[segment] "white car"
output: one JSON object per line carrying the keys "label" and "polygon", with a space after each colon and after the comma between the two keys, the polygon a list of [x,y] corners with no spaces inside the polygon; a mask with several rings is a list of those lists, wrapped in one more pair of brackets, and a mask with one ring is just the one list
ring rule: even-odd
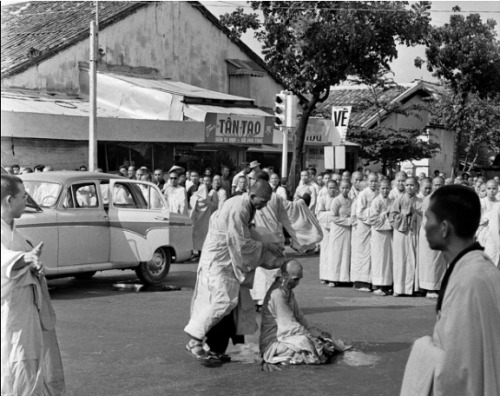
{"label": "white car", "polygon": [[36,203],[28,202],[25,213],[16,223],[18,230],[35,245],[43,241],[42,259],[48,277],[73,276],[77,278],[90,278],[97,271],[133,268],[142,282],[146,284],[158,284],[163,282],[168,274],[172,261],[181,262],[190,258],[192,251],[192,221],[189,217],[169,212],[167,202],[157,186],[147,182],[134,181],[115,175],[102,173],[61,171],[33,173],[21,175],[27,191]]}

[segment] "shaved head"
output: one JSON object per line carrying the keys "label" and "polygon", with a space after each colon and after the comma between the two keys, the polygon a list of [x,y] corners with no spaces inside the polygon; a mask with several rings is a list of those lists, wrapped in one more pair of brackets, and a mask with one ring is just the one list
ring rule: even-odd
{"label": "shaved head", "polygon": [[250,191],[251,194],[261,197],[267,196],[272,194],[272,189],[268,182],[264,180],[260,179],[255,182]]}
{"label": "shaved head", "polygon": [[292,259],[288,260],[283,264],[281,269],[282,273],[287,274],[291,277],[302,277],[303,273],[303,269],[302,265],[296,260]]}

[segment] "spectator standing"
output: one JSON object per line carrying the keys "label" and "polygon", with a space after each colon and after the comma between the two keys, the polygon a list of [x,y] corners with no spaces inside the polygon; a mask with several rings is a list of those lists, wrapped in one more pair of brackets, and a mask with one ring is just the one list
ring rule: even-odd
{"label": "spectator standing", "polygon": [[165,184],[164,189],[164,194],[169,206],[169,211],[175,213],[186,215],[188,214],[188,206],[186,190],[181,186],[178,185],[179,175],[174,171],[169,172],[169,182]]}
{"label": "spectator standing", "polygon": [[165,183],[164,177],[164,173],[162,169],[155,169],[154,174],[154,179],[153,181],[156,186],[161,190],[163,190]]}
{"label": "spectator standing", "polygon": [[22,180],[15,176],[1,174],[1,313],[1,347],[2,395],[63,395],[65,391],[63,370],[55,328],[55,314],[49,296],[41,259],[43,242],[33,248],[30,242],[19,233],[15,226],[15,219],[20,218],[24,211],[27,195]]}

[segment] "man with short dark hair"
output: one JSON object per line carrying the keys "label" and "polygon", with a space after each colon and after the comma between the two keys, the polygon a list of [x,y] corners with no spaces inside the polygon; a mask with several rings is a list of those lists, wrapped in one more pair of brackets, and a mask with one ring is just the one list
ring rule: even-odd
{"label": "man with short dark hair", "polygon": [[232,189],[231,194],[234,194],[237,189],[238,185],[238,182],[241,176],[245,176],[246,177],[251,170],[249,162],[245,162],[241,163],[239,168],[240,172],[236,174],[233,178],[232,183]]}
{"label": "man with short dark hair", "polygon": [[427,219],[425,227],[426,237],[431,248],[442,252],[449,265],[444,275],[436,309],[438,314],[432,337],[428,336],[418,339],[414,345],[408,361],[404,377],[401,395],[451,395],[455,396],[470,395],[500,395],[500,377],[497,372],[500,364],[500,273],[474,238],[481,217],[480,200],[472,189],[457,185],[442,186],[431,195],[429,207],[425,214]]}
{"label": "man with short dark hair", "polygon": [[13,175],[17,175],[20,174],[20,166],[18,164],[14,164],[13,166],[12,164],[12,173]]}
{"label": "man with short dark hair", "polygon": [[167,200],[170,212],[175,213],[186,215],[188,214],[188,205],[187,196],[185,188],[178,184],[179,180],[179,176],[177,172],[171,171],[169,174],[169,182],[164,185],[164,195]]}
{"label": "man with short dark hair", "polygon": [[160,190],[163,190],[165,183],[163,170],[158,168],[154,170],[153,179],[154,184],[157,185]]}
{"label": "man with short dark hair", "polygon": [[132,165],[128,167],[127,174],[128,178],[132,180],[136,180],[136,170],[135,166],[132,166]]}
{"label": "man with short dark hair", "polygon": [[63,370],[55,328],[55,315],[48,292],[41,256],[43,241],[35,247],[18,232],[15,226],[15,219],[20,218],[24,211],[28,194],[21,179],[15,176],[1,174],[1,181],[1,340],[1,373],[2,377],[1,388],[2,395],[62,395],[65,391]]}

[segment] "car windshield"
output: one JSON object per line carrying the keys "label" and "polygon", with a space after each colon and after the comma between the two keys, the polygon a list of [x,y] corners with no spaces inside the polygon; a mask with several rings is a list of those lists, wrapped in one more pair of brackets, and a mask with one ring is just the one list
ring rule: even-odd
{"label": "car windshield", "polygon": [[57,183],[52,182],[38,181],[24,181],[24,183],[26,190],[33,199],[40,207],[44,208],[53,207],[57,202],[61,189],[61,185]]}

